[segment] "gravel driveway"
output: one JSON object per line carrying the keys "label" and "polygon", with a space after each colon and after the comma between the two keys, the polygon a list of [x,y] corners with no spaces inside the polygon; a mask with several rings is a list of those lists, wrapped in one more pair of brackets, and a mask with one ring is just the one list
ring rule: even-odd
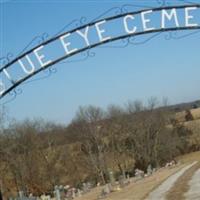
{"label": "gravel driveway", "polygon": [[194,162],[182,168],[182,169],[171,176],[166,180],[159,186],[155,190],[151,192],[146,200],[166,200],[166,197],[165,197],[168,191],[173,187],[175,183],[178,179],[178,178],[182,176],[186,171],[197,163],[197,161]]}

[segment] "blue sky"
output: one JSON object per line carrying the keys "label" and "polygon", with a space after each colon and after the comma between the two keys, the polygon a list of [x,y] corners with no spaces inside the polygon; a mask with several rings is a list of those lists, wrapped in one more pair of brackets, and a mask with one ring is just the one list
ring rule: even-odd
{"label": "blue sky", "polygon": [[[79,105],[87,105],[91,104],[105,108],[111,103],[122,105],[129,100],[133,100],[140,99],[146,102],[149,97],[154,96],[159,98],[168,97],[171,104],[196,100],[200,98],[198,91],[198,87],[200,84],[200,62],[199,49],[200,33],[178,40],[166,40],[167,34],[165,33],[144,44],[135,46],[131,45],[125,48],[97,48],[92,50],[96,55],[82,62],[60,64],[54,65],[58,72],[46,79],[31,83],[20,87],[24,92],[7,105],[10,116],[20,120],[27,118],[36,118],[41,117],[47,120],[52,120],[61,123],[69,123],[76,111]],[[1,9],[0,51],[1,55],[6,55],[9,51],[16,55],[36,36],[46,32],[51,36],[55,34],[73,20],[85,16],[89,21],[111,8],[128,3],[136,3],[142,5],[156,5],[155,1],[118,1],[114,0],[88,1],[70,1],[66,0],[58,1],[49,0],[49,1],[36,0],[32,1],[5,0],[0,3]]]}

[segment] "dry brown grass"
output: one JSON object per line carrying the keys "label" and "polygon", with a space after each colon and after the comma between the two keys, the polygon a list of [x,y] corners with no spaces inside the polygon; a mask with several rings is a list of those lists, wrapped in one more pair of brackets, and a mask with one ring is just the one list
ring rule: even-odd
{"label": "dry brown grass", "polygon": [[[182,112],[177,112],[175,115],[175,119],[179,122],[185,122],[186,120],[186,118],[185,118],[187,114],[187,112],[185,111],[180,111]],[[194,120],[196,120],[200,119],[200,108],[196,108],[198,109],[191,109],[190,112]]]}
{"label": "dry brown grass", "polygon": [[198,119],[200,119],[200,108],[196,108],[198,109],[194,109],[190,110],[192,115],[195,120]]}
{"label": "dry brown grass", "polygon": [[195,152],[191,153],[178,157],[177,160],[183,163],[190,163],[194,161],[200,161],[200,151]]}
{"label": "dry brown grass", "polygon": [[184,123],[184,126],[193,131],[193,130],[198,128],[199,130],[200,128],[200,119],[196,119],[198,120],[189,121]]}
{"label": "dry brown grass", "polygon": [[[107,198],[104,199],[107,200],[140,200],[145,199],[152,190],[153,190],[165,180],[170,176],[179,170],[185,165],[181,164],[173,168],[163,168],[159,170],[154,174],[151,176],[137,182],[133,182],[126,187],[119,191],[109,194]],[[89,193],[82,196],[83,197],[78,198],[78,200],[97,200],[98,197],[103,187],[99,187],[94,189]]]}
{"label": "dry brown grass", "polygon": [[175,114],[175,119],[179,122],[185,122],[186,111],[181,111],[183,112],[179,112]]}

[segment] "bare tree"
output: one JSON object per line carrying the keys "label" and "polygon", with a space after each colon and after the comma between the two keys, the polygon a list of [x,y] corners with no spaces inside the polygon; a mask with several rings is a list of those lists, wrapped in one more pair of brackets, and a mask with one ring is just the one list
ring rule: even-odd
{"label": "bare tree", "polygon": [[133,169],[134,165],[134,161],[133,157],[132,152],[128,151],[127,144],[126,144],[129,132],[127,128],[128,119],[129,117],[126,112],[119,107],[115,106],[110,106],[107,111],[109,118],[105,126],[106,134],[108,138],[109,142],[109,150],[111,157],[113,161],[113,167],[116,166],[118,167],[119,171],[124,176],[126,171],[130,171]]}
{"label": "bare tree", "polygon": [[147,106],[149,110],[153,110],[154,109],[159,105],[159,100],[155,97],[150,97],[148,100],[148,106]]}
{"label": "bare tree", "polygon": [[80,140],[82,143],[82,150],[85,154],[86,155],[90,165],[91,165],[93,169],[96,173],[101,179],[102,183],[105,184],[106,182],[107,167],[106,160],[107,145],[102,134],[103,125],[104,121],[104,112],[100,108],[92,106],[87,106],[89,107],[80,107],[73,122],[76,128],[76,129],[79,133],[81,139]]}
{"label": "bare tree", "polygon": [[133,101],[128,101],[127,105],[126,106],[126,110],[127,110],[129,114],[134,114],[132,113],[140,112],[144,110],[144,106],[142,102],[143,101],[137,100]]}

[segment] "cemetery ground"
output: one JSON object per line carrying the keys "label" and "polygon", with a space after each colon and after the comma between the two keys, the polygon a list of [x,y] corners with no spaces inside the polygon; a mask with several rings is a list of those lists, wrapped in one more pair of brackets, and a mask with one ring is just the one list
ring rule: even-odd
{"label": "cemetery ground", "polygon": [[[192,153],[177,158],[178,162],[180,163],[175,166],[166,168],[165,167],[160,169],[156,172],[150,176],[140,180],[136,181],[130,179],[130,184],[122,189],[112,192],[102,199],[109,200],[159,200],[163,199],[170,200],[193,200],[200,199],[200,192],[199,187],[195,188],[195,186],[191,185],[193,181],[195,185],[199,179],[200,161],[200,152],[196,152]],[[81,197],[77,198],[79,200],[97,200],[99,195],[104,187],[102,185],[101,187],[97,187]],[[161,193],[159,195],[159,188],[162,184],[165,187],[170,178],[174,178],[173,182],[171,179],[171,184],[166,192],[160,191]],[[172,177],[177,175],[181,170],[183,171],[180,177]],[[197,181],[195,183],[193,180],[196,176]]]}

